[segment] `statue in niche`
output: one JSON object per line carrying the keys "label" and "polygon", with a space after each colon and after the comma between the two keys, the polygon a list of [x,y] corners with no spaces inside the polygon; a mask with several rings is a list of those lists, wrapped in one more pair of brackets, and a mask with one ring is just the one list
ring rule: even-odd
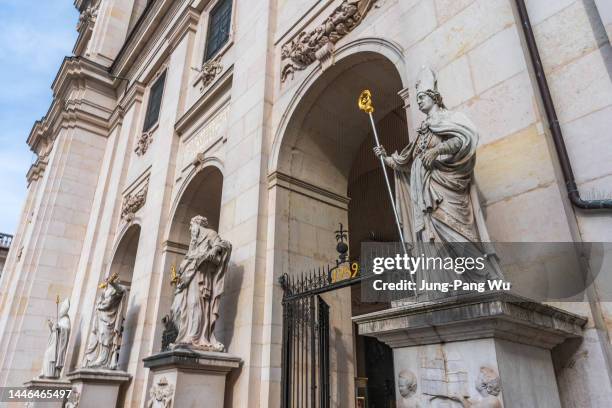
{"label": "statue in niche", "polygon": [[[463,114],[447,110],[437,87],[437,78],[431,69],[422,68],[417,83],[417,100],[420,111],[427,115],[417,131],[418,137],[401,151],[388,155],[383,146],[374,148],[375,155],[384,157],[385,164],[395,170],[396,201],[404,235],[407,239],[411,238],[416,250],[415,256],[423,254],[430,257],[487,256],[490,265],[481,271],[475,269],[464,273],[461,277],[464,282],[477,282],[503,278],[495,257],[488,243],[488,235],[478,200],[473,177],[479,135],[473,123]],[[432,280],[445,282],[457,279],[457,275],[452,271],[441,270]],[[426,245],[422,243],[445,244],[458,242],[463,254],[453,254],[454,247],[446,245]]]}
{"label": "statue in niche", "polygon": [[398,401],[398,408],[420,408],[419,398],[416,394],[417,390],[417,380],[416,376],[412,371],[408,370],[401,370],[398,376],[398,391],[401,397],[400,401]]}
{"label": "statue in niche", "polygon": [[[48,319],[48,324],[50,331],[47,348],[44,354],[41,374],[39,378],[51,378],[56,379],[60,377],[65,361],[66,351],[71,329],[71,322],[68,313],[70,306],[70,301],[67,297],[59,306],[56,323]],[[58,302],[59,304],[59,295]]]}
{"label": "statue in niche", "polygon": [[99,286],[103,291],[96,304],[93,325],[84,358],[84,367],[117,370],[118,356],[121,343],[124,305],[127,295],[128,290],[126,286],[122,285],[118,282],[118,275],[115,273],[107,280]]}
{"label": "statue in niche", "polygon": [[178,330],[178,334],[174,343],[170,348],[185,348],[204,351],[224,351],[224,345],[215,338],[214,332],[215,324],[219,315],[220,298],[224,289],[224,280],[228,266],[232,247],[230,243],[222,239],[213,229],[209,228],[208,221],[205,217],[199,215],[192,218],[190,225],[191,238],[188,251],[180,265],[177,276],[175,293],[171,309],[170,317]]}

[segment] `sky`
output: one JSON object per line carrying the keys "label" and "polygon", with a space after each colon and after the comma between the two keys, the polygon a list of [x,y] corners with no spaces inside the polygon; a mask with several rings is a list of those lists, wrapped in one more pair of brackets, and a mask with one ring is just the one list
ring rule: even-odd
{"label": "sky", "polygon": [[47,112],[52,99],[52,93],[50,87],[64,57],[70,54],[77,37],[76,26],[78,15],[72,0],[52,0],[36,1],[14,0],[0,0],[0,232],[14,234],[16,229],[27,188],[26,173],[35,157],[26,144],[26,140],[33,123]]}

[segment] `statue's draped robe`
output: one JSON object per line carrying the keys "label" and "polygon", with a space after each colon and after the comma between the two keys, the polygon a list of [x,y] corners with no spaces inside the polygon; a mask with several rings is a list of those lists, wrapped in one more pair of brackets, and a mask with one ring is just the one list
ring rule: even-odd
{"label": "statue's draped robe", "polygon": [[123,305],[127,289],[120,284],[109,283],[97,302],[93,326],[85,356],[85,367],[96,367],[114,369],[117,367],[117,363],[118,351],[120,346]]}
{"label": "statue's draped robe", "polygon": [[[418,132],[418,138],[401,151],[391,154],[389,163],[395,170],[396,203],[405,238],[415,243],[414,255],[436,256],[441,257],[460,255],[452,253],[454,247],[446,245],[422,245],[421,243],[445,244],[452,243],[465,243],[461,245],[462,256],[479,256],[491,252],[489,246],[481,243],[488,240],[473,180],[473,174],[476,158],[476,150],[479,137],[475,127],[467,117],[460,113],[442,109],[424,121]],[[424,168],[423,154],[428,150],[442,144],[448,153],[438,156],[431,169]],[[495,267],[489,267],[482,271],[474,270],[463,274],[462,279],[466,281],[482,281],[494,276]],[[434,276],[432,280],[447,281],[458,278],[447,271],[434,271],[439,276]]]}
{"label": "statue's draped robe", "polygon": [[71,327],[69,317],[67,314],[63,314],[59,319],[57,323],[53,323],[50,328],[51,330],[48,341],[48,345],[43,358],[43,365],[41,375],[41,377],[50,378],[59,378],[62,369],[64,365],[66,350]]}
{"label": "statue's draped robe", "polygon": [[220,298],[223,291],[224,279],[231,252],[231,244],[221,238],[214,230],[202,227],[196,239],[192,239],[189,250],[179,268],[179,281],[171,309],[173,320],[178,330],[175,346],[186,346],[203,350],[223,351],[224,346],[215,338],[214,333],[215,324],[218,317]]}

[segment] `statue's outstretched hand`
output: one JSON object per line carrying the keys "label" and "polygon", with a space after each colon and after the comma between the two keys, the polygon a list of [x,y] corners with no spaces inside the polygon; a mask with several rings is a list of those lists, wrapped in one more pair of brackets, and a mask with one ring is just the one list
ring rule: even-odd
{"label": "statue's outstretched hand", "polygon": [[377,157],[381,157],[382,156],[383,158],[387,156],[387,153],[385,149],[382,145],[378,146],[373,148],[374,152]]}

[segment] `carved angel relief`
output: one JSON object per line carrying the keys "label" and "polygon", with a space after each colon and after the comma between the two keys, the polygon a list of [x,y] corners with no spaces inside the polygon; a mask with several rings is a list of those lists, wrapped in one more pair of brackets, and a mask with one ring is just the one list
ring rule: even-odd
{"label": "carved angel relief", "polygon": [[303,31],[294,39],[283,46],[281,50],[281,56],[283,65],[281,73],[281,83],[285,81],[290,75],[293,79],[294,72],[306,69],[309,65],[318,60],[322,62],[328,60],[333,52],[334,44],[349,33],[359,24],[377,0],[344,0],[322,24],[310,31]]}

